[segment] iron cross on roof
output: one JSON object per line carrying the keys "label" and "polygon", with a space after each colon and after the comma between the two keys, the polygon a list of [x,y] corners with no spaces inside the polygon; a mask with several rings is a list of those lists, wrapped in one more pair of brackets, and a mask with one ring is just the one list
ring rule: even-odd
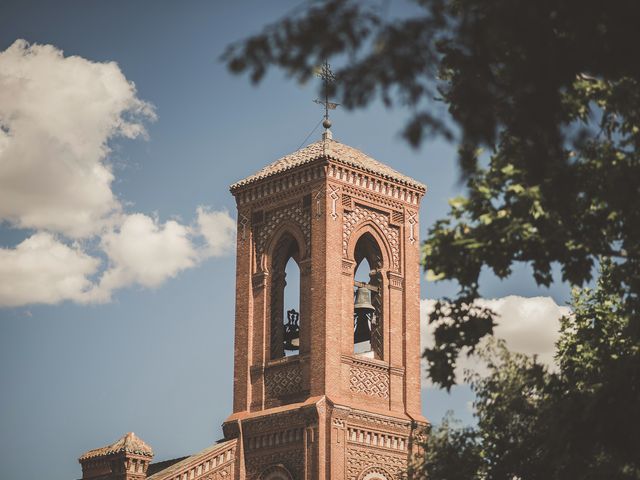
{"label": "iron cross on roof", "polygon": [[327,130],[331,127],[331,123],[329,119],[329,110],[334,110],[340,105],[329,101],[329,85],[335,81],[335,76],[331,70],[328,62],[326,59],[317,74],[323,81],[325,97],[324,100],[316,99],[313,101],[316,103],[324,106],[325,112],[323,126]]}

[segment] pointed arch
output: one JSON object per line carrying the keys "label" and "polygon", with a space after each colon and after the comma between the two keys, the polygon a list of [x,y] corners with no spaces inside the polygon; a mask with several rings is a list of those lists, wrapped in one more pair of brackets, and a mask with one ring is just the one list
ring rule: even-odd
{"label": "pointed arch", "polygon": [[298,299],[302,297],[300,290],[301,285],[300,276],[300,261],[304,254],[304,241],[300,242],[302,232],[285,224],[276,231],[269,245],[268,268],[270,275],[270,334],[269,338],[270,358],[275,359],[283,357],[289,352],[296,352],[295,344],[290,340],[297,335],[297,346],[299,350],[300,306],[297,311],[293,308],[285,312],[285,289],[287,285],[286,272],[288,261],[293,260],[296,264],[297,277],[293,283],[298,286]]}
{"label": "pointed arch", "polygon": [[360,259],[356,258],[356,246],[363,236],[368,234],[367,238],[369,242],[374,242],[380,252],[382,264],[372,268],[377,268],[381,270],[389,270],[391,263],[391,252],[389,244],[380,228],[373,221],[367,221],[358,226],[358,228],[349,236],[349,243],[347,249],[348,255],[348,259],[353,261],[356,269]]}
{"label": "pointed arch", "polygon": [[[354,342],[353,353],[360,355],[371,355],[379,360],[384,358],[383,319],[383,297],[384,293],[383,282],[385,266],[384,255],[379,243],[370,229],[365,228],[361,230],[353,249],[353,257],[355,264],[353,275],[354,295]],[[369,271],[364,280],[355,278],[365,261],[369,266]]]}
{"label": "pointed arch", "polygon": [[267,264],[263,266],[268,270],[275,250],[281,241],[282,237],[287,235],[295,239],[298,249],[296,261],[299,264],[301,260],[307,258],[309,252],[307,250],[306,245],[305,236],[301,228],[294,222],[286,220],[282,222],[273,233],[266,247],[265,251],[267,252],[266,259]]}

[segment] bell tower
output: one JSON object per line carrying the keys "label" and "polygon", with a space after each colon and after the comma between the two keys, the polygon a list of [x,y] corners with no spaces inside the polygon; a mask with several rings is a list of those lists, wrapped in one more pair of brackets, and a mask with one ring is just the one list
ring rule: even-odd
{"label": "bell tower", "polygon": [[[230,186],[238,208],[234,380],[233,412],[223,424],[226,439],[238,438],[238,471],[240,478],[257,479],[389,480],[399,478],[411,454],[414,434],[427,424],[421,413],[420,388],[419,266],[418,209],[426,187],[355,149],[332,139],[327,129],[323,139],[274,162],[253,175]],[[299,303],[292,307],[285,300],[288,290],[295,289]],[[299,278],[287,278],[288,265],[294,262]]]}

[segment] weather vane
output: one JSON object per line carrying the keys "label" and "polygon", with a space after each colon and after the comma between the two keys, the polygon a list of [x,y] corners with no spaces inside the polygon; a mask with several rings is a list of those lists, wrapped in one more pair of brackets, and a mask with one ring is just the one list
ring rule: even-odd
{"label": "weather vane", "polygon": [[329,85],[335,81],[335,76],[331,70],[328,62],[326,59],[321,68],[317,74],[323,81],[325,98],[323,100],[317,99],[313,102],[324,106],[325,112],[323,126],[327,131],[331,126],[331,122],[329,119],[329,110],[334,110],[340,105],[329,101]]}

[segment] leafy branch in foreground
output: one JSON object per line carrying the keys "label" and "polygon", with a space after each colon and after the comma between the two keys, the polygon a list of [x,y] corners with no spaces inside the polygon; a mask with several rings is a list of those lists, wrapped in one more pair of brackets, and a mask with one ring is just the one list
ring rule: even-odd
{"label": "leafy branch in foreground", "polygon": [[411,468],[412,478],[436,480],[469,479],[499,480],[516,478],[522,480],[581,478],[640,480],[640,458],[637,454],[640,441],[640,346],[631,340],[629,329],[634,327],[618,295],[610,293],[615,286],[612,263],[604,262],[601,276],[595,289],[575,289],[571,316],[561,319],[561,335],[556,347],[557,370],[550,372],[532,358],[509,352],[503,343],[494,340],[478,352],[489,365],[489,374],[484,377],[472,375],[468,378],[476,395],[474,410],[477,426],[460,428],[448,416],[440,426],[433,429],[424,446],[424,453]]}

